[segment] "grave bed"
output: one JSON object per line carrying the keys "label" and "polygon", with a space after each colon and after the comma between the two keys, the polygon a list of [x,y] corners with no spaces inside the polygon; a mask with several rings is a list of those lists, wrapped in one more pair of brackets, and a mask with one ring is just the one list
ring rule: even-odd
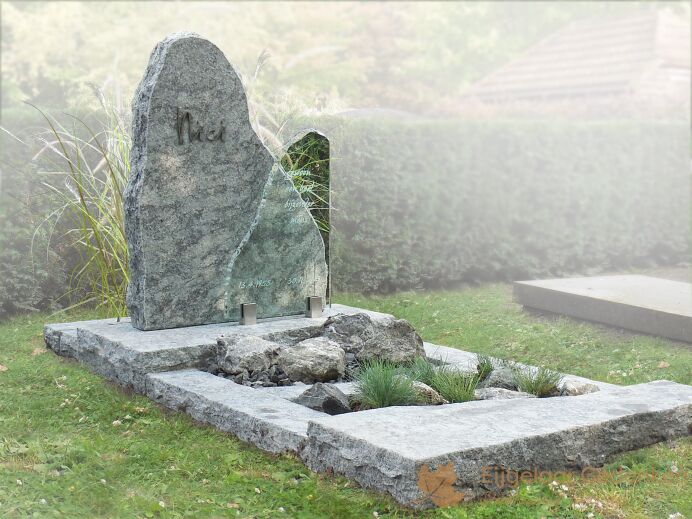
{"label": "grave bed", "polygon": [[[221,335],[250,334],[279,342],[310,337],[320,329],[327,318],[338,313],[357,313],[366,311],[334,304],[319,319],[301,317],[263,320],[251,327],[229,323],[142,332],[133,328],[128,321],[113,319],[46,325],[45,342],[55,353],[81,360],[94,371],[136,391],[169,408],[184,411],[197,420],[224,430],[271,453],[294,452],[314,471],[340,473],[370,488],[390,493],[399,503],[416,508],[448,505],[508,490],[509,473],[573,470],[602,465],[613,454],[692,434],[692,387],[665,381],[623,387],[565,374],[565,381],[589,382],[599,387],[599,392],[567,398],[537,398],[514,400],[487,400],[437,406],[391,407],[330,416],[290,401],[309,386],[251,388],[203,371],[218,354],[217,338]],[[476,354],[426,343],[426,355],[467,371],[475,370]],[[351,392],[348,383],[340,387]]]}

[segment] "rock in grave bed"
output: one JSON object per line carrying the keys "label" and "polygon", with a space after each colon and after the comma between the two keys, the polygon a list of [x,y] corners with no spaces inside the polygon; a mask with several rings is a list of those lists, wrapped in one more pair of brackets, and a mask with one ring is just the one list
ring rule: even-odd
{"label": "rock in grave bed", "polygon": [[357,363],[377,358],[395,363],[405,363],[424,356],[423,341],[407,321],[387,316],[372,315],[367,313],[350,314],[339,314],[328,319],[314,337],[286,341],[285,336],[281,343],[251,335],[222,337],[217,340],[219,351],[216,361],[207,371],[230,378],[239,383],[255,387],[268,387],[291,384],[295,382],[311,383],[343,380],[348,369]]}
{"label": "rock in grave bed", "polygon": [[344,350],[336,343],[324,337],[318,337],[302,341],[291,347],[281,349],[278,355],[277,364],[288,375],[291,380],[307,383],[328,381],[342,379],[345,373],[346,363]]}
{"label": "rock in grave bed", "polygon": [[351,412],[351,409],[347,395],[332,384],[326,384],[318,382],[309,388],[293,401],[297,403],[318,411],[331,415],[341,414]]}
{"label": "rock in grave bed", "polygon": [[561,394],[564,396],[577,396],[597,392],[599,391],[599,387],[592,383],[575,380],[568,380],[563,383],[561,390]]}
{"label": "rock in grave bed", "polygon": [[474,396],[476,400],[502,400],[528,398],[536,398],[536,396],[532,394],[524,392],[505,389],[498,387],[488,387],[486,388],[479,388],[474,391]]}
{"label": "rock in grave bed", "polygon": [[486,378],[478,384],[478,388],[500,388],[512,391],[516,391],[518,389],[516,379],[515,372],[510,366],[500,366],[494,368]]}
{"label": "rock in grave bed", "polygon": [[413,361],[416,357],[425,357],[425,353],[422,339],[408,321],[387,316],[377,317],[364,313],[350,315],[340,314],[329,318],[324,324],[323,335],[340,345],[345,352],[354,354],[358,361],[364,361],[374,359],[381,359],[388,360],[394,363],[405,363]]}

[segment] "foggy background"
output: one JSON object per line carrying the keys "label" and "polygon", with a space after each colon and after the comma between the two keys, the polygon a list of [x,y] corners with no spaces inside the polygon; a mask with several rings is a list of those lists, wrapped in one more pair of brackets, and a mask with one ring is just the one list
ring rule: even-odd
{"label": "foggy background", "polygon": [[333,3],[2,2],[2,174],[0,190],[0,315],[25,308],[49,308],[66,289],[79,255],[59,227],[41,226],[55,209],[46,182],[40,135],[45,122],[28,102],[64,121],[68,112],[92,121],[107,121],[97,93],[127,122],[129,103],[155,44],[173,31],[191,30],[211,40],[224,52],[246,83],[255,128],[277,158],[305,128],[316,128],[329,138],[331,191],[330,258],[333,292],[386,292],[414,289],[453,288],[459,284],[685,265],[690,253],[690,14],[689,3],[579,2]]}

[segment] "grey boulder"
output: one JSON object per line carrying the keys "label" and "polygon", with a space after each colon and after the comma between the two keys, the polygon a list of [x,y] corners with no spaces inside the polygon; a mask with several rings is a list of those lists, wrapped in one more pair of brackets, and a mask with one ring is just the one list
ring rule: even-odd
{"label": "grey boulder", "polygon": [[302,341],[292,346],[282,349],[278,354],[277,365],[288,375],[291,380],[309,383],[333,380],[344,376],[345,368],[345,354],[342,348],[334,342],[324,337],[318,337]]}
{"label": "grey boulder", "polygon": [[600,390],[598,386],[592,383],[575,380],[568,380],[563,383],[561,391],[562,395],[569,396],[576,396],[596,392]]}
{"label": "grey boulder", "polygon": [[331,415],[336,415],[351,412],[347,396],[340,390],[332,384],[326,384],[318,382],[305,391],[292,401],[318,411]]}
{"label": "grey boulder", "polygon": [[495,387],[491,387],[487,388],[475,389],[474,395],[476,400],[504,400],[513,399],[532,398],[536,398],[536,396],[532,394],[524,392]]}
{"label": "grey boulder", "polygon": [[237,375],[245,371],[250,373],[269,370],[275,359],[279,349],[279,345],[255,336],[242,336],[229,338],[221,337],[217,340],[217,344],[221,347],[221,354],[218,363],[219,367],[225,372],[233,375]]}
{"label": "grey boulder", "polygon": [[330,318],[325,322],[323,335],[338,344],[348,353],[353,353],[358,361],[368,360],[377,358],[397,363],[410,362],[416,358],[425,356],[422,339],[414,329],[407,321],[389,316],[375,316],[365,313],[359,313],[350,315],[340,314]]}
{"label": "grey boulder", "polygon": [[417,399],[416,404],[419,405],[440,405],[450,403],[445,399],[434,389],[426,384],[418,381],[413,381],[413,388],[416,394]]}
{"label": "grey boulder", "polygon": [[514,391],[517,390],[517,386],[515,372],[511,367],[501,366],[496,368],[477,386],[480,388],[500,388]]}

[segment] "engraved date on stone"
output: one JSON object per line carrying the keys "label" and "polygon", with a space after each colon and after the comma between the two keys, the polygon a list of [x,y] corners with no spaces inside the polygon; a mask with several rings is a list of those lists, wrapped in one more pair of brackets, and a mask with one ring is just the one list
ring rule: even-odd
{"label": "engraved date on stone", "polygon": [[303,214],[298,215],[290,218],[289,223],[289,224],[293,225],[297,225],[306,223],[308,221],[307,216]]}
{"label": "engraved date on stone", "polygon": [[289,286],[298,286],[303,284],[303,277],[301,276],[296,276],[289,278],[289,279],[287,283]]}
{"label": "engraved date on stone", "polygon": [[[190,111],[182,110],[177,106],[176,113],[176,123],[175,127],[179,146],[186,143],[185,137],[187,136],[187,142],[191,143],[196,141],[201,142],[224,141],[225,126],[222,120],[218,128],[205,129],[203,125],[201,125],[197,119],[196,121]],[[185,130],[187,127],[187,133]]]}
{"label": "engraved date on stone", "polygon": [[272,281],[267,279],[253,279],[251,280],[241,280],[239,283],[239,288],[242,289],[265,288],[271,286]]}

